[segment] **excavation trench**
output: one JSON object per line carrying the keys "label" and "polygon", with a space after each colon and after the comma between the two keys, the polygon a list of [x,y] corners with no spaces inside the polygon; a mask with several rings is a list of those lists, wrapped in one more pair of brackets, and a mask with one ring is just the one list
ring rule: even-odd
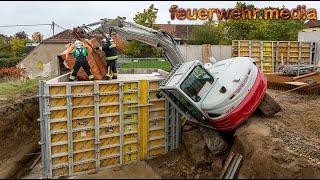
{"label": "excavation trench", "polygon": [[23,174],[27,173],[27,165],[35,156],[39,154],[39,147],[38,143],[40,138],[39,125],[37,120],[39,117],[39,108],[38,99],[34,93],[29,93],[31,94],[17,95],[14,97],[1,97],[0,104],[0,138],[1,136],[0,145],[0,178],[20,178]]}

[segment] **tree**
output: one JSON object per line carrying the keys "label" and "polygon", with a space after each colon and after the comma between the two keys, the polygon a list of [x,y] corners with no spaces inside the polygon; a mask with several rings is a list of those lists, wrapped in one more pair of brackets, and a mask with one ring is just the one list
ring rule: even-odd
{"label": "tree", "polygon": [[19,39],[28,39],[28,35],[23,31],[19,31],[21,32],[18,32],[13,36]]}
{"label": "tree", "polygon": [[[148,45],[134,40],[129,42],[124,45],[124,54],[125,54],[130,57],[161,57],[163,53],[159,50],[149,45]],[[153,6],[155,5],[151,4],[148,9],[144,9],[142,12],[138,12],[133,19],[135,23],[151,28],[155,29],[159,29],[159,27],[155,25],[155,22],[157,17],[158,9]]]}
{"label": "tree", "polygon": [[9,43],[11,48],[11,53],[13,57],[20,57],[22,56],[24,51],[25,51],[27,39],[21,39],[17,37],[12,37],[14,38],[11,38]]}
{"label": "tree", "polygon": [[40,42],[43,40],[43,35],[39,32],[35,32],[32,36],[32,41],[35,42],[39,43]]}

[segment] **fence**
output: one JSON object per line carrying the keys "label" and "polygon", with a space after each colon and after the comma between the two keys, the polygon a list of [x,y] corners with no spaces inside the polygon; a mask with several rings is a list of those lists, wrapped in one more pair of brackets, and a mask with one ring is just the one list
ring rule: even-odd
{"label": "fence", "polygon": [[126,164],[136,161],[152,158],[177,148],[179,144],[180,134],[180,115],[168,101],[163,98],[159,99],[156,96],[159,86],[159,82],[163,80],[162,77],[146,75],[125,75],[119,74],[119,80],[115,81],[94,81],[72,82],[64,82],[61,80],[67,78],[68,74],[49,81],[40,81],[39,88],[41,144],[41,170],[43,178],[49,178],[63,176],[70,176],[80,174],[84,174],[106,168],[109,168]]}
{"label": "fence", "polygon": [[314,57],[315,47],[315,43],[310,42],[288,41],[261,41],[239,40],[233,40],[232,43],[232,56],[235,57],[242,56],[246,57],[250,57],[256,60],[257,65],[263,72],[268,73],[272,73],[277,72],[278,68],[283,64],[312,64],[316,65],[317,63]]}

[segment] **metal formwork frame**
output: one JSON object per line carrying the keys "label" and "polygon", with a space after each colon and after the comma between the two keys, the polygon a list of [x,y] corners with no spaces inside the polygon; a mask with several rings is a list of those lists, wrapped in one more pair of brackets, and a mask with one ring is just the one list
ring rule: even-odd
{"label": "metal formwork frame", "polygon": [[[41,139],[39,143],[41,146],[41,173],[43,178],[52,178],[57,176],[53,174],[53,169],[67,168],[64,173],[68,173],[69,176],[82,174],[91,172],[91,169],[79,172],[75,171],[75,166],[95,162],[95,170],[104,169],[119,166],[140,160],[140,144],[142,140],[140,127],[140,123],[146,123],[146,136],[144,140],[147,144],[146,155],[149,159],[149,131],[150,127],[149,116],[150,105],[152,105],[150,101],[150,94],[149,85],[153,80],[148,82],[146,102],[146,104],[141,104],[140,81],[130,80],[132,81],[107,82],[101,81],[89,82],[73,82],[75,83],[64,82],[56,84],[51,84],[44,81],[39,81],[39,87],[40,129]],[[120,144],[118,145],[120,151],[118,156],[113,157],[120,157],[120,163],[101,167],[100,163],[102,159],[100,155],[101,150],[101,144],[100,129],[102,126],[99,119],[106,116],[100,114],[100,108],[113,103],[100,104],[100,96],[112,94],[111,92],[105,93],[100,92],[100,85],[118,84],[119,104],[119,114],[111,113],[110,116],[119,116],[119,135],[109,137],[119,137]],[[137,122],[137,131],[135,132],[137,135],[137,148],[136,152],[129,151],[125,154],[124,129],[125,124],[124,115],[124,104],[126,104],[124,101],[124,87],[125,83],[133,83],[137,83],[137,90],[135,90],[138,96],[136,107],[145,107],[147,113],[146,122],[140,122],[141,119],[140,108],[131,112],[138,115]],[[180,136],[179,122],[180,120],[171,119],[172,122],[170,134],[174,134],[174,139],[173,139],[175,146],[168,148],[170,144],[167,140],[168,127],[167,120],[167,99],[164,99],[165,105],[164,109],[165,113],[164,136],[165,141],[164,144],[165,152],[175,149],[178,145]],[[84,139],[73,141],[73,132],[85,131],[89,130],[94,130],[94,137],[87,138],[90,140],[94,140],[94,146],[92,150],[91,148],[74,152],[74,142],[87,141]],[[72,113],[74,108],[84,108],[86,107],[92,107],[94,110],[94,116],[73,117]],[[94,127],[77,128],[73,128],[73,120],[89,119],[90,118],[94,119]],[[74,162],[73,158],[75,153],[89,152],[90,151],[95,151],[95,159],[87,159]],[[81,105],[74,106],[73,101],[75,97],[93,97],[93,105]],[[82,93],[78,94],[72,92],[74,87],[84,85],[93,86],[93,93]],[[51,147],[65,144],[68,148],[66,153],[59,153],[52,156],[51,151]],[[51,133],[65,134],[67,138],[67,141],[59,141],[55,143],[51,143]],[[64,121],[66,124],[66,131],[50,130],[50,123],[59,123]],[[53,107],[50,108],[50,98],[60,98],[65,100],[65,105]],[[58,111],[61,110],[66,110],[66,118],[60,118],[50,119],[50,115],[52,111]],[[60,87],[65,88],[65,94],[56,94],[50,95],[50,87]],[[67,157],[67,163],[56,164],[53,168],[53,158],[58,158],[60,157]],[[137,154],[136,160],[129,161],[125,163],[124,158],[127,153],[132,153]],[[159,82],[160,85],[160,80],[154,80]],[[113,158],[109,156],[107,158]],[[128,91],[132,93],[133,91]]]}

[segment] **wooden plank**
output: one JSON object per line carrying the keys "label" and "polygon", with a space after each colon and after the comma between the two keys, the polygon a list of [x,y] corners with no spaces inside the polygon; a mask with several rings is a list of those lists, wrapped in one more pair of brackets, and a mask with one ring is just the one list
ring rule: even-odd
{"label": "wooden plank", "polygon": [[306,84],[308,83],[300,82],[293,81],[291,82],[284,82],[287,84],[298,86],[308,85]]}

